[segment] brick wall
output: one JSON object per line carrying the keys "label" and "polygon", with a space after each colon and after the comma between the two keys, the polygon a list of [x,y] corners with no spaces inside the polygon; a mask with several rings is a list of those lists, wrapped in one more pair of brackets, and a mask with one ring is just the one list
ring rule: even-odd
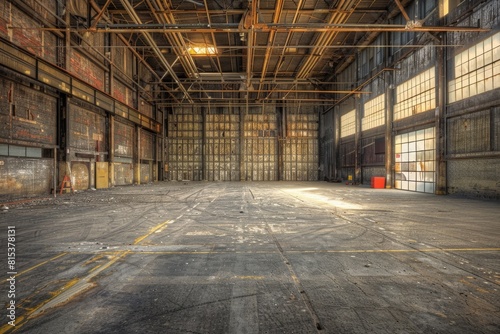
{"label": "brick wall", "polygon": [[472,197],[483,197],[500,199],[500,158],[482,159],[472,159],[460,159],[448,161],[448,192],[451,194],[459,194]]}
{"label": "brick wall", "polygon": [[56,141],[57,102],[56,98],[39,91],[10,81],[2,78],[0,81],[0,138],[33,142],[33,146],[40,146],[40,144],[55,145]]}
{"label": "brick wall", "polygon": [[[52,63],[56,63],[56,37],[51,32],[33,29],[40,26],[40,23],[7,1],[3,1],[0,10],[0,36],[7,39],[30,52]],[[31,4],[31,6],[40,18],[50,22],[54,20],[53,16],[45,9],[33,1],[23,1]],[[55,13],[55,1],[47,1],[43,3],[51,10]],[[13,27],[16,29],[10,29],[7,27]]]}
{"label": "brick wall", "polygon": [[102,152],[107,151],[107,132],[105,120],[105,117],[101,115],[74,104],[70,104],[71,113],[70,136],[70,147],[71,147],[80,151],[93,152]]}
{"label": "brick wall", "polygon": [[133,140],[134,126],[124,124],[119,122],[115,122],[114,125],[115,126],[114,131],[114,152],[115,156],[120,157],[132,158],[133,156],[134,141]]}
{"label": "brick wall", "polygon": [[140,157],[141,159],[152,160],[154,157],[153,151],[154,145],[153,138],[153,134],[150,133],[145,131],[141,131],[140,136]]}
{"label": "brick wall", "polygon": [[117,99],[118,101],[122,102],[131,107],[134,107],[133,100],[133,93],[131,89],[118,80],[115,80],[112,89],[112,93],[113,97]]}
{"label": "brick wall", "polygon": [[97,65],[97,64],[87,57],[78,51],[72,50],[71,54],[70,71],[82,80],[86,82],[94,87],[104,91],[104,70]]}

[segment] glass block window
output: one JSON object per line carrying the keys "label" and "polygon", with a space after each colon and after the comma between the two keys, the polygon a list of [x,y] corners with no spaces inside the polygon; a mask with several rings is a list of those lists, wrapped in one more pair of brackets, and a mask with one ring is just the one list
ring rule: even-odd
{"label": "glass block window", "polygon": [[395,136],[395,188],[399,189],[419,192],[434,193],[435,185],[435,174],[436,170],[435,161],[436,154],[435,145],[435,128],[433,127]]}
{"label": "glass block window", "polygon": [[355,111],[354,109],[341,116],[340,125],[340,134],[341,138],[346,137],[355,133]]}
{"label": "glass block window", "polygon": [[394,119],[396,120],[400,119],[433,109],[436,107],[435,81],[435,68],[433,67],[424,72],[398,85],[396,89],[396,104],[394,108]]}
{"label": "glass block window", "polygon": [[465,99],[491,90],[500,88],[500,33],[498,33],[478,43],[466,50],[456,55],[454,60],[455,64],[454,71],[454,80],[450,80],[448,87],[449,101],[451,103]]}
{"label": "glass block window", "polygon": [[364,116],[362,119],[362,131],[370,129],[385,124],[385,96],[386,95],[382,94],[374,98],[364,104]]}

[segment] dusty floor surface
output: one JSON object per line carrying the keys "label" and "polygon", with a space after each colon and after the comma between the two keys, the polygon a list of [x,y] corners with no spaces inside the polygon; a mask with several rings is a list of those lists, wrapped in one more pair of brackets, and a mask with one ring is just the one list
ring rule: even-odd
{"label": "dusty floor surface", "polygon": [[[222,183],[190,182],[170,182],[151,185],[125,187],[63,195],[54,199],[14,205],[0,212],[1,264],[1,313],[0,333],[471,333],[500,333],[500,203],[383,189],[375,189],[322,182]],[[15,264],[8,268],[8,248],[15,248]],[[13,314],[15,327],[8,324]],[[15,310],[8,309],[14,300]]]}

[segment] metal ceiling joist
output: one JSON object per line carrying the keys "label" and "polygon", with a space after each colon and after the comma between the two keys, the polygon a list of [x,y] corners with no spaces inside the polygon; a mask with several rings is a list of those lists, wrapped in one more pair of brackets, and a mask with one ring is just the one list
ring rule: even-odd
{"label": "metal ceiling joist", "polygon": [[[261,76],[258,89],[259,95],[258,93],[258,98],[260,98],[260,93],[262,88],[263,82],[266,76],[270,59],[275,42],[276,31],[270,30],[268,40],[262,67]],[[273,16],[272,23],[279,23],[282,11],[284,4],[284,0],[277,0],[275,6],[275,10]]]}
{"label": "metal ceiling joist", "polygon": [[106,4],[103,6],[94,19],[94,23],[91,25],[90,29],[91,31],[94,30],[104,14],[108,7],[112,1],[113,0],[107,0]]}
{"label": "metal ceiling joist", "polygon": [[[331,30],[322,31],[316,40],[315,44],[312,51],[300,68],[298,69],[296,77],[299,78],[304,78],[308,77],[312,69],[321,58],[325,50],[324,45],[330,45],[333,40],[339,32],[338,30],[334,29],[329,29]],[[341,0],[337,7],[346,10],[350,10],[354,11],[359,4],[360,4],[362,0]],[[331,15],[328,21],[328,24],[344,24],[352,13],[350,14],[345,14],[335,13]]]}
{"label": "metal ceiling joist", "polygon": [[[283,64],[286,50],[290,43],[292,36],[293,32],[288,32],[284,45],[284,47],[282,48],[280,56],[277,62],[277,65],[273,73],[273,78],[277,78],[279,72]],[[300,0],[297,6],[292,22],[295,25],[300,15],[304,0]]]}
{"label": "metal ceiling joist", "polygon": [[[185,72],[195,76],[198,71],[194,61],[188,51],[188,47],[185,42],[181,32],[169,33],[164,32],[164,34],[171,45],[176,46],[172,49],[177,56]],[[163,1],[153,0],[145,0],[156,21],[160,24],[176,25],[175,19],[170,10],[170,6]]]}
{"label": "metal ceiling joist", "polygon": [[[70,32],[75,32],[82,33],[86,32],[103,33],[163,33],[167,34],[188,33],[198,32],[199,33],[251,33],[268,32],[272,30],[276,32],[370,32],[374,31],[381,32],[486,32],[492,30],[487,28],[460,26],[430,26],[414,27],[410,28],[406,25],[390,24],[298,24],[256,25],[250,29],[240,29],[231,24],[212,27],[205,25],[194,25],[142,24],[101,24],[93,31],[83,28],[70,28]],[[8,28],[10,29],[56,31],[68,31],[68,29],[62,28],[33,28],[17,26],[13,26]]]}
{"label": "metal ceiling joist", "polygon": [[[123,35],[119,34],[117,34],[117,36],[124,44],[126,48],[132,52],[147,69],[151,72],[154,77],[161,80],[157,73],[154,70],[151,66],[144,58],[144,57],[137,52],[136,48],[132,47],[128,41]],[[102,19],[106,22],[111,22],[110,18],[105,15],[103,10],[100,7],[95,1],[96,0],[90,0],[89,2],[91,7],[97,12],[102,14],[100,19]],[[171,95],[171,97],[174,101],[179,102],[176,96],[175,95]]]}
{"label": "metal ceiling joist", "polygon": [[[159,61],[165,68],[170,74],[173,80],[177,83],[185,98],[186,98],[192,103],[192,99],[189,94],[185,88],[181,83],[177,75],[170,65],[161,52],[152,36],[147,32],[141,32],[145,38],[155,54]],[[128,14],[134,22],[136,24],[142,24],[141,20],[135,12],[135,10],[131,4],[128,0],[119,0],[122,4],[127,10]]]}

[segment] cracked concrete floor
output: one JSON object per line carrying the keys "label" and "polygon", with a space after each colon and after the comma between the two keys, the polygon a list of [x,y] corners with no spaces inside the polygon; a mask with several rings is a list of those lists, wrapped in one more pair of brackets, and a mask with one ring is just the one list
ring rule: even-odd
{"label": "cracked concrete floor", "polygon": [[[208,183],[204,182],[170,182],[151,185],[125,187],[63,195],[55,199],[14,206],[0,214],[2,246],[2,319],[0,333],[389,333],[500,333],[500,206],[498,202],[317,182]],[[15,226],[15,298],[8,298],[7,235],[8,226]],[[8,325],[9,300],[15,300],[15,327]]]}

